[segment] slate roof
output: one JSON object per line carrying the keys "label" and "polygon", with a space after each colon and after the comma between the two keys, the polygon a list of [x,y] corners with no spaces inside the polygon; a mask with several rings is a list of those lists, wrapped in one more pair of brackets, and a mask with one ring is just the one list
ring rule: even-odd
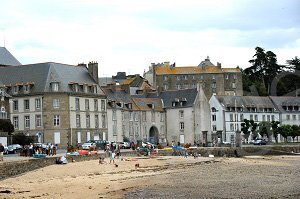
{"label": "slate roof", "polygon": [[25,65],[15,66],[0,67],[0,80],[6,85],[13,86],[19,84],[31,84],[33,85],[29,93],[40,93],[47,92],[51,91],[50,84],[52,82],[59,82],[60,92],[73,92],[70,83],[75,83],[93,85],[97,86],[98,94],[104,94],[100,87],[96,83],[89,74],[87,68],[83,66],[78,66],[56,63],[50,62],[45,63],[41,63]]}
{"label": "slate roof", "polygon": [[216,97],[220,103],[224,105],[226,107],[241,107],[248,108],[246,107],[261,108],[276,108],[273,103],[269,97],[253,96],[216,96]]}
{"label": "slate roof", "polygon": [[158,111],[164,111],[162,102],[160,98],[132,98],[135,104],[139,110],[145,111],[149,111],[153,110]]}
{"label": "slate roof", "polygon": [[129,93],[122,89],[116,87],[115,89],[105,88],[103,88],[103,90],[107,97],[108,102],[108,106],[113,107],[113,101],[115,104],[115,108],[126,109],[128,109],[129,110],[129,107],[126,105],[130,103],[132,104],[132,109],[130,109],[131,110],[135,110],[139,108],[134,104],[134,103]]}
{"label": "slate roof", "polygon": [[300,97],[286,96],[270,96],[271,99],[276,106],[279,111],[282,112],[290,112],[292,111],[287,111],[282,107],[285,106],[300,106]]}
{"label": "slate roof", "polygon": [[21,64],[8,50],[4,47],[0,47],[0,66],[14,66],[21,65]]}
{"label": "slate roof", "polygon": [[[197,89],[184,89],[182,90],[173,90],[163,91],[158,94],[155,92],[147,93],[146,96],[148,98],[158,98],[163,100],[163,108],[169,108],[188,107],[192,107],[194,102],[197,95]],[[171,105],[173,104],[172,103],[175,101],[177,102],[175,107]],[[146,95],[141,95],[141,97],[144,97]],[[180,102],[183,102],[181,107]],[[137,95],[136,95],[137,97],[139,96]]]}

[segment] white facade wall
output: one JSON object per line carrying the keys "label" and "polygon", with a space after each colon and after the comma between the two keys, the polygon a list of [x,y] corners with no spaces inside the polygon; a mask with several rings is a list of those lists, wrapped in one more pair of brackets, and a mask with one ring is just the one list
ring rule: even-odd
{"label": "white facade wall", "polygon": [[[43,100],[42,96],[28,96],[24,97],[20,97],[12,98],[10,105],[11,114],[10,115],[11,122],[13,123],[13,118],[17,116],[19,121],[19,128],[15,128],[16,132],[17,131],[33,130],[37,129],[36,124],[36,115],[41,115],[41,127],[38,127],[38,130],[39,129],[43,128],[43,124],[42,109]],[[29,128],[25,128],[25,116],[29,116],[30,120],[30,124]],[[24,100],[29,100],[29,110],[25,110],[24,104]],[[16,111],[14,111],[13,106],[13,101],[18,101],[18,110]],[[36,108],[35,103],[35,99],[40,99],[40,108],[38,109]]]}
{"label": "white facade wall", "polygon": [[[167,140],[170,144],[173,140],[175,143],[179,142],[183,142],[180,144],[189,143],[193,144],[194,142],[194,116],[193,107],[177,107],[179,108],[167,109]],[[182,131],[180,128],[180,123],[183,122],[184,124],[184,128]],[[180,111],[183,111],[183,117],[180,117]]]}

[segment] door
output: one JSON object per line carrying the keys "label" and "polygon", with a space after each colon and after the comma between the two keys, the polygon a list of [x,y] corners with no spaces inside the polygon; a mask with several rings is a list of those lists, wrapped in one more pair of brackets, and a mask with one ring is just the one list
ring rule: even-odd
{"label": "door", "polygon": [[60,144],[60,132],[54,132],[54,144]]}

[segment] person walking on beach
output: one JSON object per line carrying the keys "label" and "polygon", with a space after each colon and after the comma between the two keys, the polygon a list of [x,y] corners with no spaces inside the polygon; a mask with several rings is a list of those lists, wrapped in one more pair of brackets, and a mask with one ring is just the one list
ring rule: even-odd
{"label": "person walking on beach", "polygon": [[3,161],[3,157],[4,151],[5,150],[3,145],[2,144],[1,142],[0,145],[0,161]]}
{"label": "person walking on beach", "polygon": [[111,163],[112,161],[114,165],[115,161],[115,151],[113,150],[111,151],[110,152],[110,165]]}

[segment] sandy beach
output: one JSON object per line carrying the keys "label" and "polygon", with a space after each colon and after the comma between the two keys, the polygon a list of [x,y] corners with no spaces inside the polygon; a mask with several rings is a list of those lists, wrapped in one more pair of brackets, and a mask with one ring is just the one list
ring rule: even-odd
{"label": "sandy beach", "polygon": [[[107,158],[105,164],[100,164],[97,160],[69,163],[65,165],[53,165],[30,172],[11,178],[0,181],[0,198],[287,198],[300,198],[300,156],[280,156],[258,157],[232,158],[212,158],[202,157],[195,159],[191,157],[186,158],[185,157],[173,157],[139,158],[128,158],[128,161],[124,161],[116,160],[117,167],[109,162]],[[139,168],[134,167],[138,162]]]}

